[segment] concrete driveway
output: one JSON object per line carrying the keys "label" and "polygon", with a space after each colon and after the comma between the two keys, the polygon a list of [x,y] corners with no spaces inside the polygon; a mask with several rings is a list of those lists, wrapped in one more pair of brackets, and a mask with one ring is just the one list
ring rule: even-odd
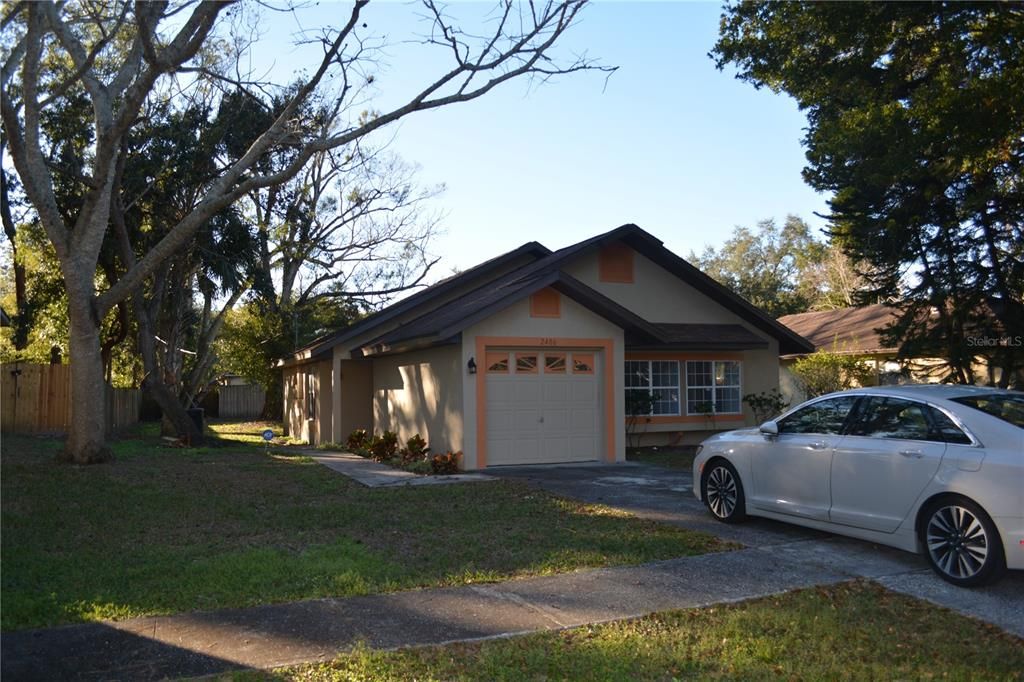
{"label": "concrete driveway", "polygon": [[763,519],[752,519],[740,525],[728,525],[714,521],[692,492],[691,472],[635,463],[617,465],[498,467],[486,470],[492,476],[521,480],[559,495],[619,508],[639,516],[710,533],[794,562],[811,564],[853,577],[870,578],[890,589],[918,597],[991,623],[1024,638],[1024,571],[1011,571],[996,585],[971,589],[958,588],[943,581],[931,571],[923,557],[862,541]]}

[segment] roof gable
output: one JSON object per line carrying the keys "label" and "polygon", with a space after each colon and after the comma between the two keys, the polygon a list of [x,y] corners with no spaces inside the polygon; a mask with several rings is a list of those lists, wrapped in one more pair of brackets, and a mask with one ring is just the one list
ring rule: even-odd
{"label": "roof gable", "polygon": [[529,274],[520,277],[522,270],[517,271],[498,281],[476,290],[438,311],[424,315],[366,344],[362,350],[363,354],[382,353],[397,351],[409,344],[440,343],[450,340],[466,328],[501,311],[528,296],[547,287],[551,287],[613,323],[649,342],[660,343],[665,341],[665,336],[658,328],[606,297],[558,269],[553,268],[531,269]]}
{"label": "roof gable", "polygon": [[779,323],[764,312],[731,290],[716,281],[665,247],[662,241],[635,225],[628,224],[611,231],[551,254],[548,259],[561,257],[564,262],[616,241],[620,241],[714,302],[777,340],[780,354],[804,353],[814,351],[813,345],[792,330]]}
{"label": "roof gable", "polygon": [[[552,287],[650,343],[671,343],[673,334],[682,333],[652,324],[561,270],[563,266],[583,255],[615,242],[622,242],[724,308],[778,340],[780,354],[806,353],[815,350],[812,344],[735,293],[720,284],[666,248],[662,241],[633,224],[626,224],[615,229],[553,252],[534,241],[411,296],[297,353],[296,360],[320,356],[339,344],[365,337],[379,328],[381,333],[371,341],[359,345],[369,353],[418,340],[440,342],[449,339],[466,327],[547,286]],[[533,261],[496,277],[500,267],[523,255],[534,257]],[[461,286],[473,288],[442,305],[435,305],[440,297]],[[403,315],[407,317],[398,328],[386,328],[387,323]],[[737,339],[734,343],[753,347],[749,338]]]}
{"label": "roof gable", "polygon": [[376,329],[385,327],[404,315],[417,315],[420,311],[429,309],[446,295],[463,287],[478,287],[501,277],[503,268],[521,258],[542,258],[552,252],[537,241],[533,241],[438,282],[376,312],[334,333],[327,335],[296,351],[292,356],[292,360],[305,360],[324,356],[336,346],[371,333]]}

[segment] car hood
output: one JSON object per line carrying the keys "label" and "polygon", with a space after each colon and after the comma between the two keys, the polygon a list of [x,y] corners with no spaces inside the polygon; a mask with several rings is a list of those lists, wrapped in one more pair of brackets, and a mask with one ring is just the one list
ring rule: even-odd
{"label": "car hood", "polygon": [[703,441],[705,443],[713,442],[721,440],[726,440],[732,437],[739,436],[747,436],[758,435],[760,432],[758,427],[751,427],[750,428],[738,429],[714,434]]}

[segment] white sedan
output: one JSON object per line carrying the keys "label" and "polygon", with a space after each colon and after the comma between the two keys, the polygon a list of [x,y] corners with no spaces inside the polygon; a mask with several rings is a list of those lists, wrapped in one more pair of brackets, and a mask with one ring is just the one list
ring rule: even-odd
{"label": "white sedan", "polygon": [[758,427],[718,434],[702,442],[694,463],[694,492],[718,520],[733,524],[752,514],[858,538],[923,554],[943,579],[961,586],[981,585],[997,578],[1007,569],[1024,569],[1024,392],[967,386],[919,385],[860,389],[830,394],[809,401]]}

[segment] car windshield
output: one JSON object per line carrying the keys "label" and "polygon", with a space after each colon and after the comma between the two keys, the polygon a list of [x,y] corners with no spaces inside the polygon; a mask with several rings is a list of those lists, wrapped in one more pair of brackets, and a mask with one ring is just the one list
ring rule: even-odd
{"label": "car windshield", "polygon": [[995,394],[983,396],[968,396],[951,399],[959,403],[984,412],[1018,427],[1024,429],[1024,395],[1008,394]]}

